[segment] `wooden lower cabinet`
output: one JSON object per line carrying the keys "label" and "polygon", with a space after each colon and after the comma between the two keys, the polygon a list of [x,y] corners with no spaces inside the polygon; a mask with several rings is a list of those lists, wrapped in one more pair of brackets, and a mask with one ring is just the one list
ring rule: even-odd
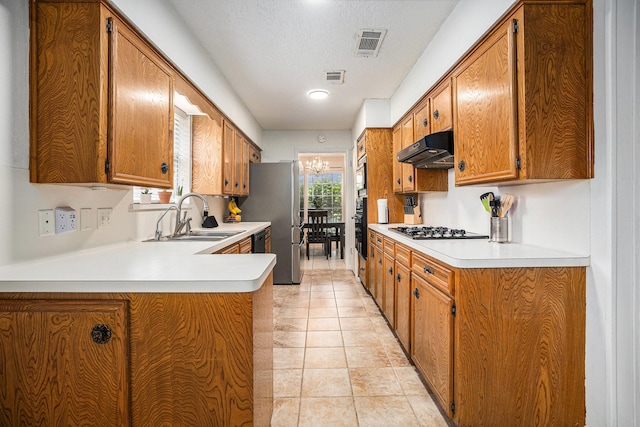
{"label": "wooden lower cabinet", "polygon": [[410,298],[411,294],[410,279],[410,269],[405,265],[396,260],[395,266],[396,268],[396,299],[395,303],[396,309],[396,323],[395,328],[398,338],[406,350],[409,351],[411,345],[410,338],[411,325],[410,308]]}
{"label": "wooden lower cabinet", "polygon": [[[129,394],[127,305],[127,301],[77,301],[69,300],[51,301],[31,300],[0,300],[0,425],[78,425],[91,419],[93,425],[129,425]],[[108,325],[111,337],[105,344],[101,340],[104,325]],[[92,339],[95,328],[96,342]]]}
{"label": "wooden lower cabinet", "polygon": [[441,405],[451,418],[452,414],[451,407],[453,400],[453,354],[454,348],[453,341],[454,319],[452,312],[454,304],[453,298],[443,293],[431,285],[424,279],[415,274],[412,278],[413,295],[411,300],[413,317],[413,326],[411,356],[416,366],[427,382]]}
{"label": "wooden lower cabinet", "polygon": [[384,290],[383,293],[383,303],[381,307],[390,325],[395,328],[395,264],[394,257],[386,253],[385,252],[383,259],[383,276],[382,285]]}
{"label": "wooden lower cabinet", "polygon": [[[384,285],[386,295],[375,299],[395,331],[397,336],[444,411],[459,426],[566,426],[585,425],[585,337],[586,315],[586,269],[582,267],[470,268],[454,268],[395,241],[394,288]],[[389,275],[390,256],[371,243],[377,265],[379,259],[386,269],[378,268],[377,275]],[[387,297],[392,288],[394,293],[394,308],[389,309]],[[375,233],[373,243],[382,235]]]}
{"label": "wooden lower cabinet", "polygon": [[[91,425],[140,426],[269,425],[272,412],[273,392],[273,342],[272,329],[273,278],[271,274],[260,289],[253,293],[133,293],[129,294],[51,293],[0,293],[0,425],[78,425],[91,419]],[[111,331],[110,339],[104,343],[93,342],[93,334],[100,341],[105,335],[92,331],[96,325],[107,325]]]}
{"label": "wooden lower cabinet", "polygon": [[383,284],[384,278],[384,254],[383,250],[376,246],[376,258],[373,260],[374,264],[375,275],[374,273],[375,280],[373,284],[373,296],[379,307],[383,307],[384,301],[384,288]]}

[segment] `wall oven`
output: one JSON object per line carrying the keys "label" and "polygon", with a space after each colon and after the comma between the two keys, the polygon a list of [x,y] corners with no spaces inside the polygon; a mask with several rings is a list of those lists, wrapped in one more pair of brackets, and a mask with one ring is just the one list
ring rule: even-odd
{"label": "wall oven", "polygon": [[356,169],[355,180],[355,186],[358,196],[363,197],[361,196],[366,196],[367,184],[367,157],[365,154],[359,161]]}
{"label": "wall oven", "polygon": [[365,259],[367,259],[367,197],[357,197],[356,202],[354,219],[355,221],[355,247],[359,254]]}

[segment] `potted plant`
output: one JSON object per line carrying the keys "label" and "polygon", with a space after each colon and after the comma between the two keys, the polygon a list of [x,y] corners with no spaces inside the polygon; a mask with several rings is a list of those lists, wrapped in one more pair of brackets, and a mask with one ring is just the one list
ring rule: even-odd
{"label": "potted plant", "polygon": [[142,190],[140,196],[140,203],[143,204],[150,204],[151,202],[151,195],[152,197],[150,190],[147,188],[146,188]]}
{"label": "potted plant", "polygon": [[170,203],[172,192],[171,190],[163,190],[158,192],[159,199],[161,204],[166,204]]}

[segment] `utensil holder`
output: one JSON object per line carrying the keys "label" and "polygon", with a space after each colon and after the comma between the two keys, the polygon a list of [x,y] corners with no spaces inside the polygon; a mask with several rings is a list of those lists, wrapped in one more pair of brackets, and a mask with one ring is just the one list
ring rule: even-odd
{"label": "utensil holder", "polygon": [[501,243],[509,243],[509,224],[508,217],[491,217],[490,237],[490,241]]}

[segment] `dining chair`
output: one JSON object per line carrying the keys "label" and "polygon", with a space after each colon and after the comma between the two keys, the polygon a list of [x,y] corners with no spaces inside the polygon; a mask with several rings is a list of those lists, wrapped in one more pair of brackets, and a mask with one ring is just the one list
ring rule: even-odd
{"label": "dining chair", "polygon": [[321,211],[309,211],[308,217],[306,247],[307,258],[310,259],[309,254],[309,244],[322,243],[325,256],[328,258],[328,246],[330,243],[326,227],[328,216],[328,210],[323,210]]}

